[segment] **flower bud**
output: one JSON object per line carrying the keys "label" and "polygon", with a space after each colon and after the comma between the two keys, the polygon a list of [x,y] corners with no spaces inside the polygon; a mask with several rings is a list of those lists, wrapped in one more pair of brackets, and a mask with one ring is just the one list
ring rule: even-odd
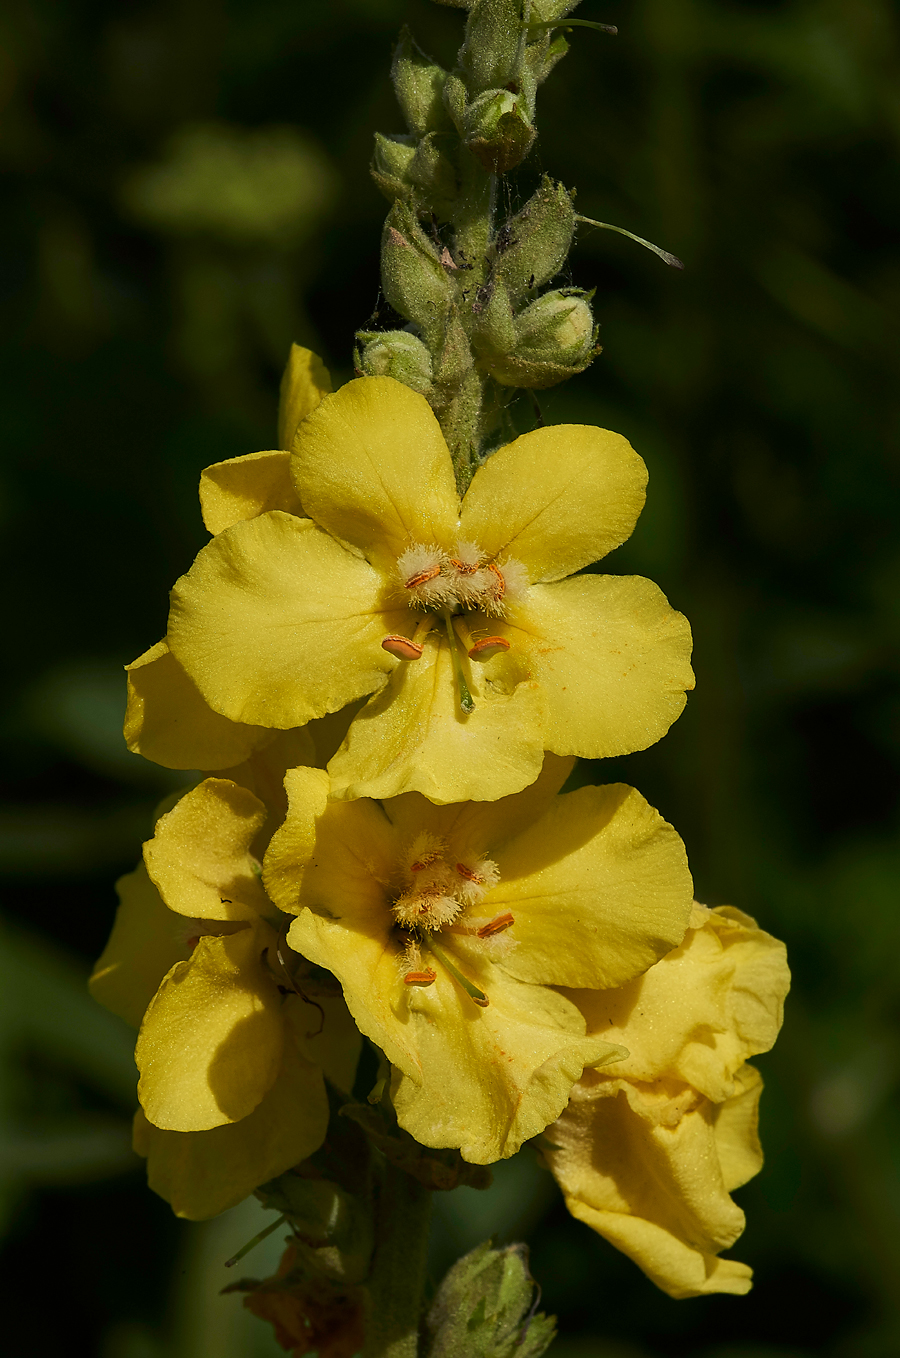
{"label": "flower bud", "polygon": [[404,26],[393,55],[391,75],[396,96],[410,131],[418,138],[429,132],[449,129],[449,120],[443,101],[443,89],[447,74],[440,66],[430,60],[415,43],[408,28]]}
{"label": "flower bud", "polygon": [[565,262],[575,230],[575,214],[571,195],[564,187],[545,176],[538,190],[519,212],[504,225],[497,237],[495,274],[505,284],[514,305],[528,292],[544,285],[559,272]]}
{"label": "flower bud", "polygon": [[409,192],[408,170],[416,154],[416,140],[410,136],[388,136],[375,132],[375,149],[370,172],[379,188],[389,200],[408,197]]}
{"label": "flower bud", "polygon": [[521,0],[476,0],[466,26],[466,38],[458,57],[471,95],[477,95],[486,90],[506,87],[517,81],[525,34],[521,19]]}
{"label": "flower bud", "polygon": [[454,209],[457,191],[456,175],[452,164],[436,145],[436,133],[426,134],[418,144],[412,136],[385,136],[375,133],[375,151],[370,171],[380,190],[391,201],[401,200],[412,203],[419,213],[433,213],[440,220],[448,220]]}
{"label": "flower bud", "polygon": [[431,354],[419,338],[407,331],[400,330],[383,332],[361,332],[357,337],[364,345],[356,364],[359,371],[365,376],[390,376],[422,395],[428,396],[431,392],[433,375]]}
{"label": "flower bud", "polygon": [[512,1245],[495,1251],[487,1241],[462,1258],[450,1269],[438,1290],[425,1322],[430,1358],[457,1358],[461,1353],[476,1358],[537,1358],[546,1351],[555,1335],[555,1322],[542,1313],[535,1314],[534,1296],[535,1286],[527,1267],[527,1251],[523,1245]]}
{"label": "flower bud", "polygon": [[499,384],[537,389],[549,387],[584,370],[594,356],[596,331],[586,294],[575,288],[550,292],[529,305],[516,319],[517,343],[511,352],[489,364],[490,373]]}
{"label": "flower bud", "polygon": [[442,264],[430,241],[419,225],[414,211],[407,205],[398,201],[393,206],[386,219],[382,244],[382,286],[387,301],[397,312],[420,328],[430,348],[435,348],[440,341],[446,315],[452,299],[452,287]]}
{"label": "flower bud", "polygon": [[466,145],[486,169],[495,174],[504,174],[519,165],[530,149],[537,134],[529,119],[524,98],[505,89],[490,89],[479,95],[466,110],[464,134]]}

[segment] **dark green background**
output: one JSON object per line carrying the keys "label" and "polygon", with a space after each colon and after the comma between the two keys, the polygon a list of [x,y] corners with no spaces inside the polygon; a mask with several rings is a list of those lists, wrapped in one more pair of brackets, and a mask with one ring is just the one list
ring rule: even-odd
{"label": "dark green background", "polygon": [[[900,1352],[900,1046],[897,643],[900,608],[898,509],[900,234],[900,14],[885,0],[590,0],[578,14],[620,25],[617,39],[582,30],[539,101],[540,140],[513,193],[524,194],[541,168],[578,188],[580,211],[646,235],[686,260],[683,275],[611,233],[584,230],[571,260],[571,281],[594,288],[605,352],[588,373],[542,401],[548,419],[598,422],[627,434],[650,466],[649,503],[636,533],[609,566],[652,576],[694,623],[698,688],[674,731],[654,750],[591,769],[591,777],[633,781],[684,835],[701,901],[739,905],[788,942],[796,980],[782,1039],[762,1065],[765,1171],[737,1196],[750,1222],[736,1253],[758,1271],[751,1296],[672,1302],[567,1213],[529,1154],[503,1169],[489,1197],[442,1207],[444,1254],[496,1229],[528,1232],[546,1307],[560,1314],[559,1358],[889,1356]],[[0,21],[2,523],[2,744],[6,770],[0,815],[5,941],[0,979],[0,1183],[5,1211],[5,1355],[58,1351],[112,1358],[245,1358],[277,1352],[268,1336],[241,1329],[234,1299],[216,1300],[222,1260],[251,1228],[247,1213],[210,1227],[181,1225],[145,1188],[126,1146],[132,1087],[128,1033],[83,998],[83,976],[110,928],[114,877],[134,864],[154,802],[173,782],[121,749],[122,667],[164,632],[167,589],[205,539],[194,492],[206,463],[272,445],[278,373],[291,338],[320,350],[340,381],[348,376],[352,334],[377,308],[381,200],[366,176],[373,130],[402,131],[387,76],[392,39],[405,19],[434,56],[452,59],[462,16],[417,0],[81,0],[9,0]],[[333,181],[309,216],[237,236],[228,224],[157,218],[135,206],[135,175],[161,158],[172,133],[215,118],[240,129],[296,124],[320,147]]]}

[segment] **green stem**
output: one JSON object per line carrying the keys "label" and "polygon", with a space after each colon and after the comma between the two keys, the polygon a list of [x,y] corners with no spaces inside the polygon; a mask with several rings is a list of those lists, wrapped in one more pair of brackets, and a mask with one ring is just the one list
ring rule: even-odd
{"label": "green stem", "polygon": [[460,708],[464,714],[469,715],[475,710],[475,704],[470,691],[463,671],[458,649],[458,645],[450,614],[445,609],[442,615],[446,629],[454,673],[458,689]]}
{"label": "green stem", "polygon": [[428,1235],[431,1207],[431,1191],[402,1169],[385,1162],[376,1209],[376,1242],[372,1270],[368,1286],[371,1300],[363,1358],[416,1358],[426,1270]]}

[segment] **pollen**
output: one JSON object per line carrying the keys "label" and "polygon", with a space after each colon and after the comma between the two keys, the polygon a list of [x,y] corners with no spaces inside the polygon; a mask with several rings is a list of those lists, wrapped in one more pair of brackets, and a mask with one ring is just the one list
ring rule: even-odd
{"label": "pollen", "polygon": [[408,986],[425,987],[432,985],[436,979],[436,973],[431,967],[423,970],[407,972],[403,978],[404,984]]}
{"label": "pollen", "polygon": [[381,643],[383,649],[397,658],[408,661],[419,659],[423,652],[423,647],[412,639],[400,634],[389,634]]}

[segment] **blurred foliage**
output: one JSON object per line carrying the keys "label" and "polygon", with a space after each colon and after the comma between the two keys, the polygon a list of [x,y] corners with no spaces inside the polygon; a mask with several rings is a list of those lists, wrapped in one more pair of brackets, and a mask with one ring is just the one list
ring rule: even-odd
{"label": "blurred foliage", "polygon": [[[592,16],[620,26],[616,40],[583,30],[542,98],[539,144],[510,192],[521,198],[543,168],[579,189],[579,211],[648,236],[687,262],[681,275],[616,235],[583,227],[568,281],[595,288],[605,354],[587,374],[542,401],[547,419],[605,423],[630,437],[651,468],[650,500],[637,532],[610,567],[652,575],[695,624],[698,688],[683,719],[654,750],[584,770],[588,779],[633,781],[678,827],[689,846],[700,900],[741,905],[789,943],[796,981],[780,1046],[763,1061],[766,1170],[739,1195],[750,1222],[737,1253],[758,1269],[752,1296],[673,1303],[567,1214],[530,1152],[501,1167],[488,1195],[464,1187],[440,1199],[434,1274],[491,1230],[529,1236],[545,1307],[561,1316],[558,1358],[878,1358],[900,1352],[900,1036],[897,657],[900,628],[900,380],[900,15],[890,0],[610,0]],[[279,373],[291,339],[313,346],[346,379],[354,328],[379,323],[377,246],[384,205],[366,175],[373,130],[400,131],[387,77],[391,42],[404,19],[437,58],[453,58],[460,16],[420,0],[55,0],[9,0],[0,19],[1,392],[6,452],[0,477],[8,659],[2,671],[0,851],[5,919],[0,997],[0,1195],[5,1216],[4,1281],[20,1303],[6,1319],[4,1354],[34,1354],[33,1317],[50,1287],[72,1351],[108,1358],[226,1358],[277,1353],[269,1336],[217,1290],[229,1279],[220,1263],[259,1227],[253,1203],[207,1225],[178,1224],[147,1190],[127,1145],[133,1086],[129,1034],[87,1001],[81,984],[112,920],[114,876],[133,865],[154,804],[178,779],[128,756],[118,739],[124,697],[119,668],[163,634],[168,588],[204,540],[194,489],[206,463],[272,444]]]}

